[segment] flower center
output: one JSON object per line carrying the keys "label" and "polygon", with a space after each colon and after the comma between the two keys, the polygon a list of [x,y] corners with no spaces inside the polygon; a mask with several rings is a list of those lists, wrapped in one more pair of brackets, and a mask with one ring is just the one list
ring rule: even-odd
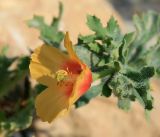
{"label": "flower center", "polygon": [[55,77],[58,83],[60,82],[64,82],[62,81],[66,80],[67,76],[68,76],[68,72],[64,70],[58,70],[55,75]]}

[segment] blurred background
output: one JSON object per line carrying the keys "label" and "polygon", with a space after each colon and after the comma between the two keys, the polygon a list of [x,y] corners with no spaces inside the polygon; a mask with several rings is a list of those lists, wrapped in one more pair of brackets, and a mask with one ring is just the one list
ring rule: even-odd
{"label": "blurred background", "polygon": [[[155,98],[155,107],[151,114],[151,120],[147,122],[144,115],[144,111],[142,107],[138,104],[133,104],[132,108],[129,112],[125,112],[119,109],[116,104],[116,99],[113,97],[109,98],[98,97],[94,99],[87,105],[76,110],[73,109],[69,115],[63,118],[58,119],[51,124],[44,123],[39,120],[34,120],[34,127],[36,127],[36,131],[33,131],[31,127],[28,129],[27,134],[20,134],[19,132],[15,132],[14,137],[19,137],[23,136],[32,137],[32,136],[39,137],[136,137],[143,137],[141,136],[150,137],[160,137],[160,85],[160,81],[156,79],[152,80],[153,86],[153,95]],[[40,15],[45,17],[46,22],[50,23],[53,16],[57,16],[58,12],[58,6],[59,0],[0,0],[0,50],[5,45],[9,45],[9,49],[7,55],[11,57],[30,54],[28,49],[34,49],[42,43],[39,39],[39,32],[36,30],[27,26],[26,21],[33,18],[34,15]],[[78,34],[87,34],[90,32],[86,25],[86,15],[89,14],[98,16],[105,25],[112,15],[117,19],[122,31],[127,32],[133,30],[133,25],[131,21],[133,14],[138,13],[144,12],[149,10],[153,10],[160,12],[160,0],[76,0],[61,0],[64,6],[64,11],[60,25],[60,30],[69,31],[73,42],[76,43],[77,38]],[[0,130],[0,137],[4,136]]]}

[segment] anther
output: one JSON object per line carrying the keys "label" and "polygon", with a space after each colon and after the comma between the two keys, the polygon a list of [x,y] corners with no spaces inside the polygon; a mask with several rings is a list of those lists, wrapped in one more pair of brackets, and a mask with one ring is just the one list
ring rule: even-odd
{"label": "anther", "polygon": [[68,76],[68,72],[64,70],[59,70],[55,73],[55,77],[58,83],[64,81],[67,77]]}

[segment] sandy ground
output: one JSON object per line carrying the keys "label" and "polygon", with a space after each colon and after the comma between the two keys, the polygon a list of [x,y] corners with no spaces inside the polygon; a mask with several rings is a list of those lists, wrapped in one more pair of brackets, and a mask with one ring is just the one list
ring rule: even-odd
{"label": "sandy ground", "polygon": [[[77,110],[73,109],[69,115],[63,118],[59,119],[55,121],[51,124],[44,123],[39,120],[36,123],[38,133],[37,133],[36,137],[136,137],[160,137],[160,87],[160,83],[158,80],[154,80],[152,88],[153,88],[153,95],[155,98],[155,107],[151,115],[151,121],[149,122],[146,121],[143,110],[139,104],[133,104],[132,110],[128,112],[125,112],[117,108],[116,103],[116,99],[113,97],[109,98],[98,97],[94,99],[87,105]],[[34,14],[45,16],[46,21],[50,22],[53,16],[57,15],[58,9],[58,0],[27,0],[27,2],[24,0],[0,0],[0,32],[1,36],[0,41],[0,48],[6,43],[10,45],[9,55],[13,56],[18,55],[28,54],[27,48],[34,48],[41,44],[41,42],[38,38],[39,34],[37,30],[28,28],[25,21],[32,18]],[[103,0],[61,0],[64,4],[64,14],[59,28],[65,31],[68,29],[75,44],[78,33],[85,34],[90,33],[85,24],[86,20],[86,14],[94,14],[101,18],[103,23],[105,24],[112,14],[117,19],[123,31],[126,31],[126,25],[114,8],[107,1]]]}

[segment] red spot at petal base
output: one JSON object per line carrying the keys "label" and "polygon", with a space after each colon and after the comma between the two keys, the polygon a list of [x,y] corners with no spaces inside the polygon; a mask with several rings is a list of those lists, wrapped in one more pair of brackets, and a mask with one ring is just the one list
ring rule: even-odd
{"label": "red spot at petal base", "polygon": [[81,65],[77,62],[73,60],[69,60],[67,61],[63,64],[62,69],[63,69],[70,72],[70,73],[75,74],[80,74],[82,70]]}
{"label": "red spot at petal base", "polygon": [[[82,96],[90,87],[92,82],[92,74],[89,68],[83,64],[79,64],[79,63],[73,60],[70,60],[66,61],[63,65],[61,69],[65,69],[64,70],[69,72],[69,75],[71,79],[72,80],[68,82],[72,82],[71,83],[65,86],[63,86],[65,92],[68,97],[70,97],[71,96],[73,92],[77,92],[78,97]],[[64,82],[67,83],[67,81]],[[77,91],[72,91],[75,90]],[[85,66],[82,66],[83,65]]]}

